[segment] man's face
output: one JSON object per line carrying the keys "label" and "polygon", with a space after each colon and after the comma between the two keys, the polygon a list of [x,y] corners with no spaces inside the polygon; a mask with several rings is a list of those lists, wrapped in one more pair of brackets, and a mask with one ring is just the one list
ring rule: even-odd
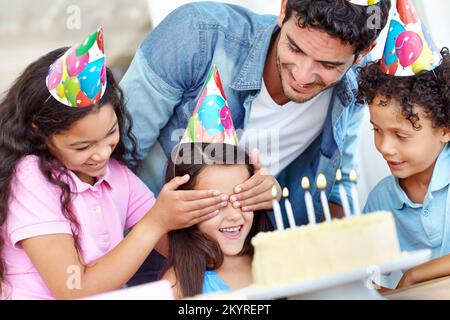
{"label": "man's face", "polygon": [[313,98],[321,92],[337,84],[355,61],[354,47],[349,44],[343,44],[340,39],[332,37],[325,32],[320,30],[308,28],[300,28],[297,24],[297,19],[294,15],[282,25],[283,14],[279,18],[279,24],[281,27],[277,49],[277,65],[282,88],[284,94],[289,100],[301,103],[305,102]]}

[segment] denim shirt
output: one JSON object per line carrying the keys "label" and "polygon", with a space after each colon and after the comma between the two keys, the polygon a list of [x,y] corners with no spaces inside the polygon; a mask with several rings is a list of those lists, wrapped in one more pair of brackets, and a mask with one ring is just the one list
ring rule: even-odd
{"label": "denim shirt", "polygon": [[[132,62],[121,83],[125,95],[127,108],[133,119],[133,132],[138,141],[138,158],[143,161],[139,176],[156,195],[163,185],[166,162],[173,148],[181,139],[211,65],[217,64],[234,124],[239,136],[239,129],[245,129],[250,113],[252,102],[261,90],[264,65],[272,37],[279,29],[276,15],[260,15],[240,6],[208,2],[186,4],[175,10],[148,35],[138,49]],[[351,168],[357,169],[358,134],[365,110],[364,105],[356,104],[357,78],[353,67],[333,90],[333,94],[322,134],[296,159],[280,173],[278,180],[282,187],[288,187],[297,224],[307,224],[304,200],[304,193],[300,186],[302,176],[308,176],[311,182],[311,193],[313,197],[317,220],[322,218],[323,211],[320,202],[320,193],[313,182],[319,173],[325,174],[327,181],[326,193],[330,202],[341,204],[335,179],[336,170],[341,167],[345,173],[342,182],[350,195],[350,182],[347,174]]]}

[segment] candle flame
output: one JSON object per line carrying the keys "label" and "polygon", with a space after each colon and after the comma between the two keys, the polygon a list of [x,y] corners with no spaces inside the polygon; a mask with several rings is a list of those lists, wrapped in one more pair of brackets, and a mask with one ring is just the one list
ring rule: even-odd
{"label": "candle flame", "polygon": [[303,189],[307,189],[310,188],[310,183],[308,178],[307,177],[303,177],[301,181],[301,185]]}
{"label": "candle flame", "polygon": [[284,187],[282,192],[282,196],[285,198],[289,197],[289,192],[287,187]]}
{"label": "candle flame", "polygon": [[326,188],[327,184],[327,182],[325,176],[326,175],[320,174],[319,174],[317,178],[317,188],[321,189],[321,190]]}
{"label": "candle flame", "polygon": [[342,179],[342,172],[339,168],[336,173],[336,179],[337,181],[341,181]]}
{"label": "candle flame", "polygon": [[352,169],[350,172],[349,177],[350,181],[355,182],[357,181],[357,175],[356,171]]}
{"label": "candle flame", "polygon": [[273,199],[277,198],[277,189],[275,185],[272,187],[272,198],[275,198]]}

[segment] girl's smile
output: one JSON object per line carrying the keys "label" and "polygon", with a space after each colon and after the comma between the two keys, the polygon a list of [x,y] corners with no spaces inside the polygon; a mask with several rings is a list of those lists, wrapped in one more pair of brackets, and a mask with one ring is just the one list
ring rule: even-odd
{"label": "girl's smile", "polygon": [[73,124],[69,129],[61,133],[54,135],[48,145],[55,157],[59,159],[64,166],[75,173],[82,181],[92,184],[98,176],[104,173],[108,164],[109,159],[120,139],[118,120],[112,105],[108,104],[96,110],[93,111]]}
{"label": "girl's smile", "polygon": [[221,228],[219,230],[226,238],[231,239],[238,239],[240,238],[242,234],[243,224],[233,227]]}

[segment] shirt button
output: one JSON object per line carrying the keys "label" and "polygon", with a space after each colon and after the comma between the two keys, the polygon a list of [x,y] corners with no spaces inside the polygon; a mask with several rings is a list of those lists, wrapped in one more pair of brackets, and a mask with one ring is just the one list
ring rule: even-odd
{"label": "shirt button", "polygon": [[94,207],[94,212],[99,213],[101,213],[101,207],[98,205]]}
{"label": "shirt button", "polygon": [[423,212],[423,216],[428,217],[430,215],[430,211],[426,209],[424,209]]}

